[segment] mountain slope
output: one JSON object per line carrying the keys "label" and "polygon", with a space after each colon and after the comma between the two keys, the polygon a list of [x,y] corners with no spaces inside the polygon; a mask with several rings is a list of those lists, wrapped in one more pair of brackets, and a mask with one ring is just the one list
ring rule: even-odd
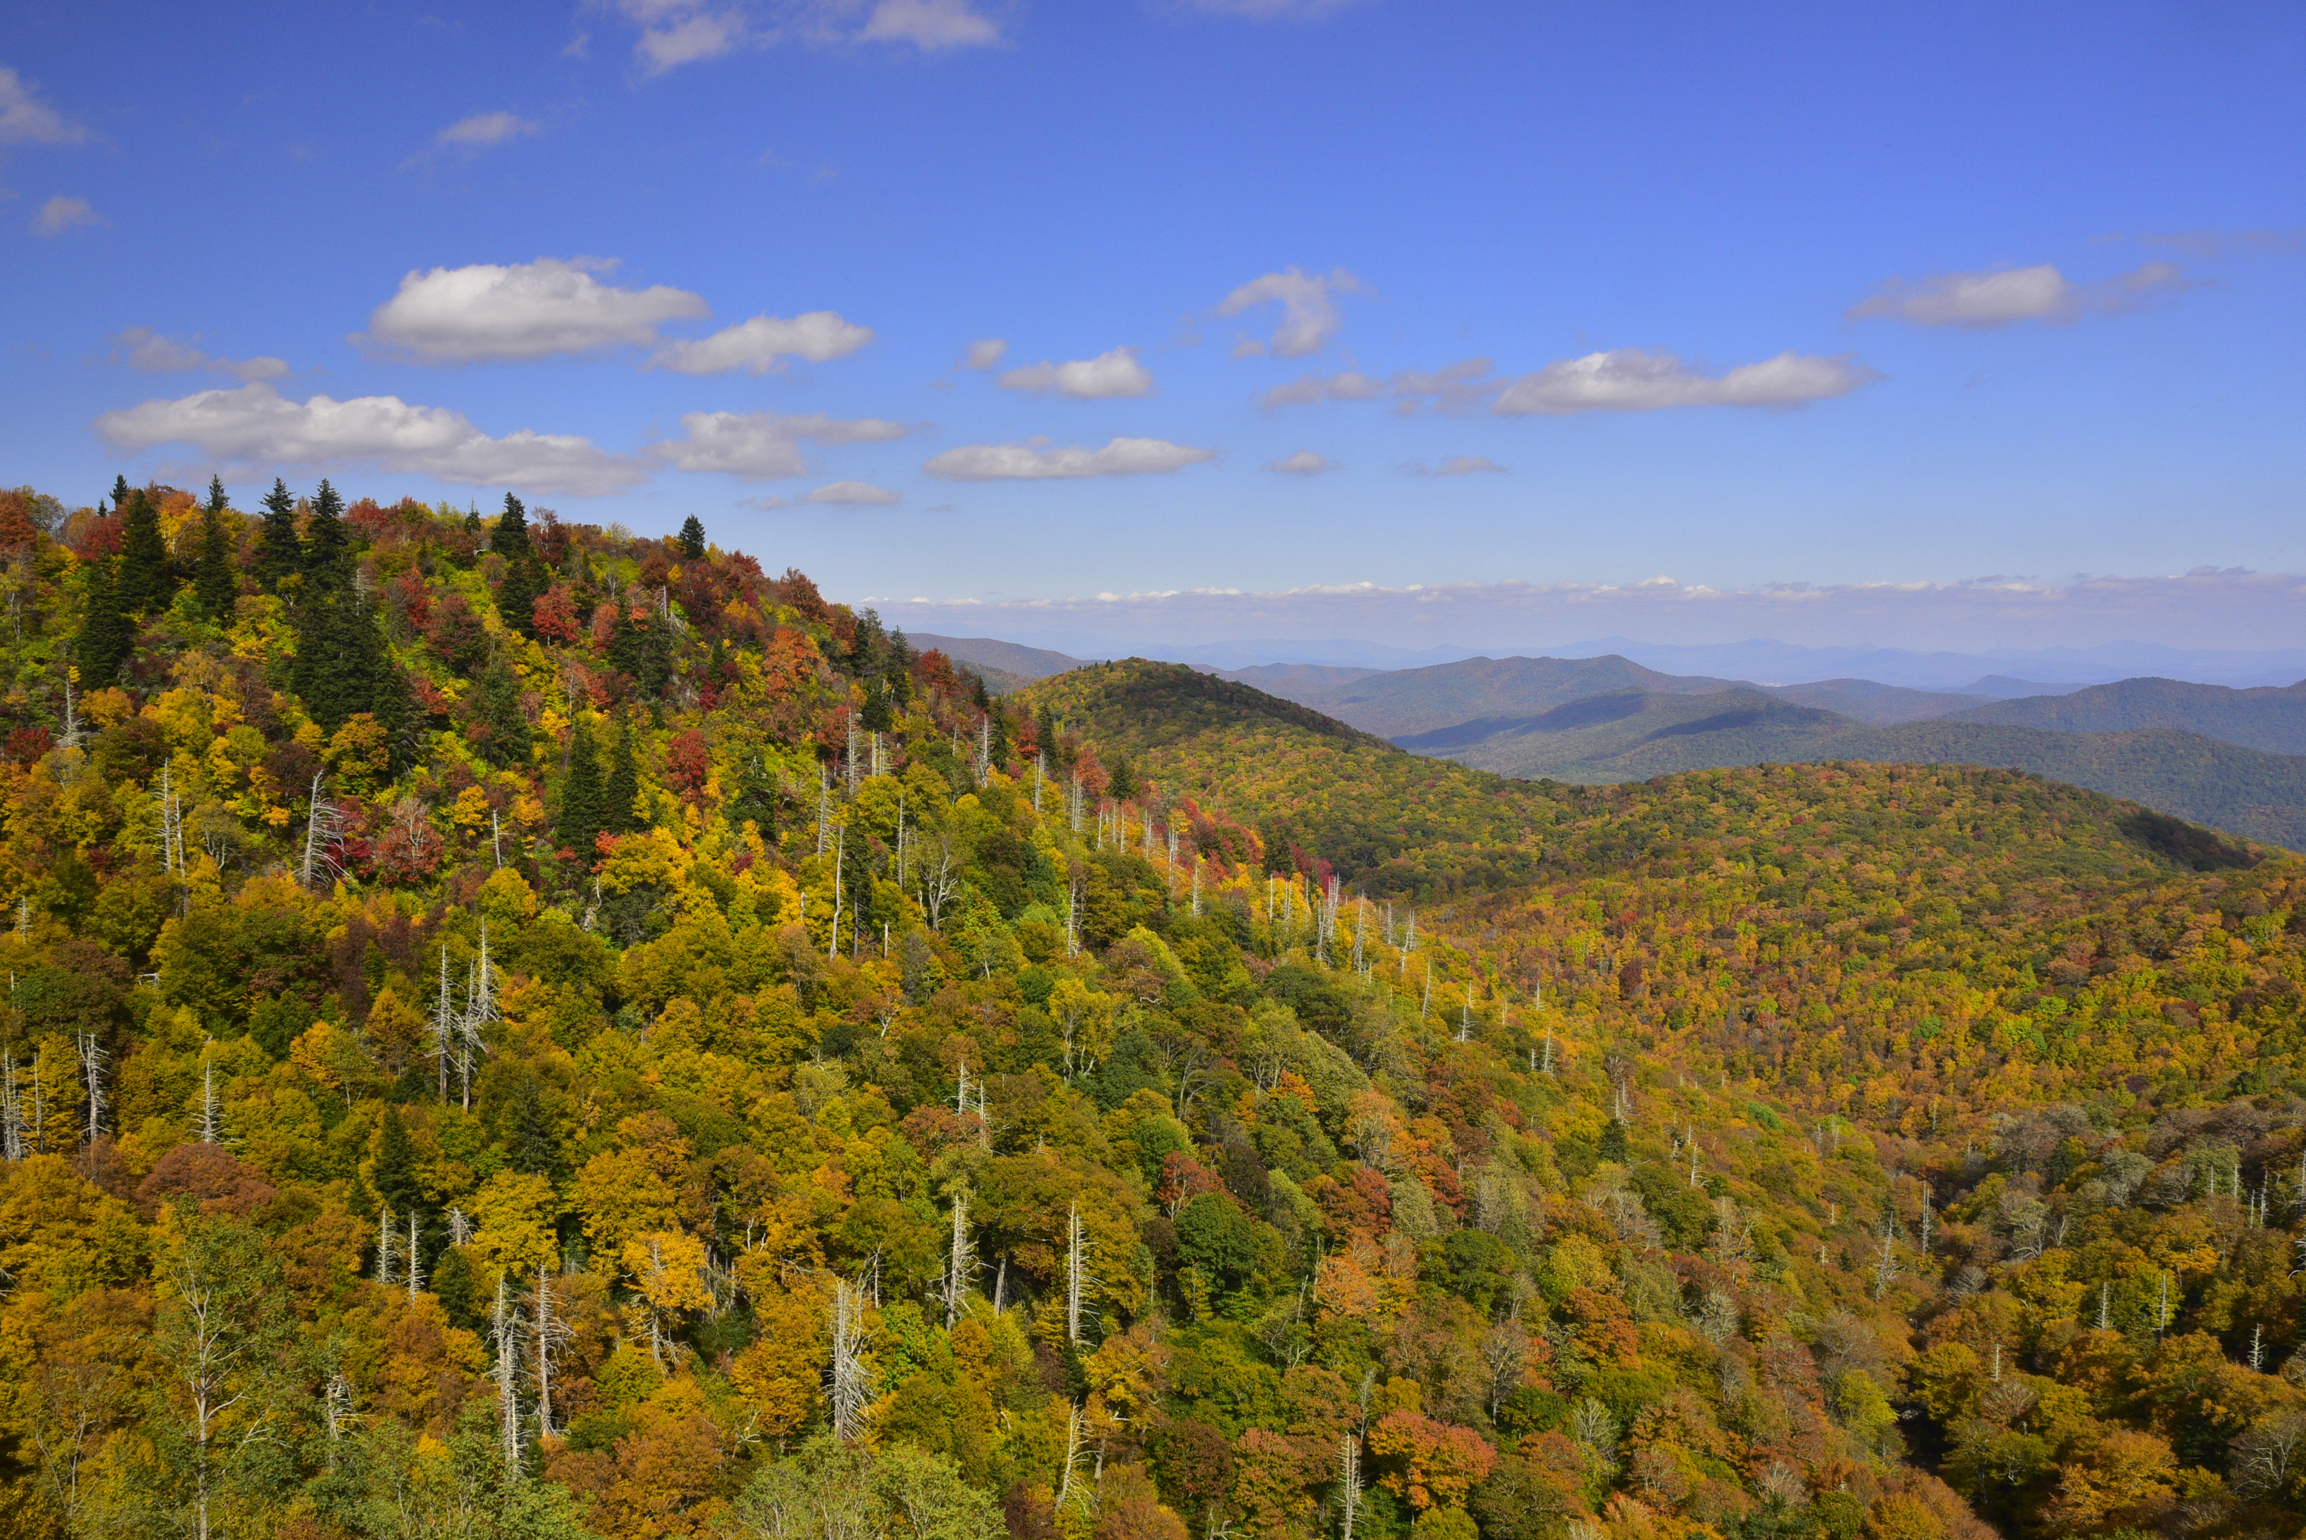
{"label": "mountain slope", "polygon": [[989,668],[1027,682],[1083,666],[1085,661],[1059,652],[991,638],[952,637],[927,633],[908,633],[908,641],[919,650],[936,650],[981,670]]}
{"label": "mountain slope", "polygon": [[1943,719],[1876,727],[1811,708],[1793,706],[1757,691],[1739,690],[1698,697],[1627,692],[1597,697],[1524,719],[1470,723],[1401,739],[1400,746],[1516,776],[1591,783],[1647,779],[1691,769],[1772,763],[1860,760],[1881,763],[1956,763],[2016,767],[2290,849],[2306,848],[2306,757],[2274,755],[2167,728],[2123,733],[2075,733]]}
{"label": "mountain slope", "polygon": [[1291,697],[1388,739],[1424,733],[1481,718],[1508,718],[1533,715],[1579,700],[1609,692],[1639,690],[1656,694],[1697,693],[1733,688],[1735,681],[1664,675],[1614,655],[1587,659],[1510,657],[1473,659],[1415,669],[1391,671],[1324,688],[1306,688],[1290,680]]}
{"label": "mountain slope", "polygon": [[2158,678],[2135,678],[2067,693],[2003,700],[1956,713],[1955,720],[2075,732],[2120,732],[2155,728],[2180,730],[2275,754],[2306,754],[2306,680],[2281,688],[2238,689]]}

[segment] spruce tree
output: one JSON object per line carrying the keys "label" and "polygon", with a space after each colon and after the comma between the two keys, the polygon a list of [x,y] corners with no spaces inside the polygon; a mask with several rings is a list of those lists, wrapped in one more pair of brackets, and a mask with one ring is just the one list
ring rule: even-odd
{"label": "spruce tree", "polygon": [[73,652],[82,690],[100,689],[110,685],[133,649],[134,628],[122,604],[110,559],[99,559],[88,566],[82,622]]}
{"label": "spruce tree", "polygon": [[416,1153],[397,1106],[388,1103],[383,1112],[371,1186],[377,1197],[397,1216],[404,1216],[422,1205],[424,1196],[418,1175]]}
{"label": "spruce tree", "polygon": [[236,596],[236,580],[231,561],[231,542],[224,518],[230,507],[220,477],[213,477],[203,510],[199,544],[194,567],[194,590],[203,614],[216,621],[230,615]]}
{"label": "spruce tree", "polygon": [[618,737],[604,789],[603,824],[608,832],[620,834],[636,832],[645,825],[634,806],[639,794],[637,766],[629,717],[620,719]]}
{"label": "spruce tree", "polygon": [[605,793],[595,740],[585,716],[577,716],[571,731],[568,768],[563,780],[555,832],[560,846],[571,851],[588,867],[595,858],[596,838],[604,826]]}
{"label": "spruce tree", "polygon": [[302,570],[304,554],[295,519],[295,498],[277,477],[273,489],[261,501],[263,513],[256,537],[252,568],[254,578],[261,589],[276,592],[282,580]]}
{"label": "spruce tree", "polygon": [[490,538],[490,549],[511,564],[533,553],[528,531],[524,505],[514,493],[507,491],[503,512],[495,525]]}
{"label": "spruce tree", "polygon": [[489,762],[502,769],[527,764],[532,736],[521,706],[518,681],[501,659],[493,660],[479,680],[474,695],[474,717],[482,732],[478,746]]}
{"label": "spruce tree", "polygon": [[131,494],[131,490],[123,473],[116,476],[115,485],[111,495],[112,511],[117,514],[124,510]]}
{"label": "spruce tree", "polygon": [[679,531],[678,539],[685,558],[690,561],[702,560],[706,553],[706,535],[700,520],[692,513],[685,520]]}
{"label": "spruce tree", "polygon": [[322,479],[313,497],[305,533],[303,566],[309,583],[336,585],[348,584],[350,575],[350,535],[342,516],[343,500],[327,479]]}
{"label": "spruce tree", "polygon": [[537,638],[534,604],[550,587],[549,576],[533,552],[525,551],[513,560],[497,588],[496,599],[499,612],[506,625],[531,641]]}
{"label": "spruce tree", "polygon": [[121,560],[117,581],[118,597],[122,609],[132,615],[152,615],[166,609],[174,591],[166,545],[161,529],[157,509],[148,493],[140,489],[128,493],[123,524]]}

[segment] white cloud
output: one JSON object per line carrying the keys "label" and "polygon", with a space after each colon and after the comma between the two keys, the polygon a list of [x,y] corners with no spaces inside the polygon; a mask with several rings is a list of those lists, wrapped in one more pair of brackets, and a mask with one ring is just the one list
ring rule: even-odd
{"label": "white cloud", "polygon": [[1624,348],[1556,362],[1511,382],[1493,408],[1502,415],[1557,415],[1596,411],[1636,411],[1705,406],[1790,408],[1845,395],[1881,377],[1846,356],[1801,355],[1790,352],[1711,376],[1669,354]]}
{"label": "white cloud", "polygon": [[469,116],[441,130],[436,136],[436,145],[445,148],[480,148],[493,146],[540,132],[540,124],[507,111],[494,111]]}
{"label": "white cloud", "polygon": [[619,345],[648,345],[657,341],[657,327],[666,321],[707,316],[710,309],[700,295],[666,286],[631,291],[601,284],[592,273],[611,269],[614,263],[582,258],[569,261],[542,258],[527,264],[479,264],[406,273],[395,296],[372,313],[366,341],[403,350],[425,362],[528,360]]}
{"label": "white cloud", "polygon": [[2093,285],[2075,285],[2053,265],[1940,275],[1914,282],[1894,278],[1847,312],[1847,319],[1889,318],[1920,326],[1983,329],[2029,321],[2060,325],[2087,313],[2106,313],[2130,308],[2155,294],[2192,287],[2181,266],[2157,260]]}
{"label": "white cloud", "polygon": [[779,367],[782,358],[797,357],[819,363],[840,359],[875,340],[873,328],[850,323],[833,311],[808,312],[789,320],[761,315],[700,340],[669,342],[650,359],[650,366],[693,375],[718,374],[741,368],[757,376]]}
{"label": "white cloud", "polygon": [[851,480],[831,483],[808,494],[805,500],[817,504],[843,506],[890,506],[901,502],[901,494],[863,482]]}
{"label": "white cloud", "polygon": [[86,198],[59,196],[50,197],[42,206],[31,223],[34,232],[44,238],[52,237],[76,227],[103,223]]}
{"label": "white cloud", "polygon": [[1505,474],[1507,468],[1483,456],[1460,455],[1448,458],[1430,469],[1422,462],[1416,462],[1405,468],[1410,474],[1449,477],[1477,474]]}
{"label": "white cloud", "polygon": [[923,467],[928,473],[949,480],[1058,479],[1169,473],[1216,458],[1216,450],[1187,447],[1156,439],[1114,437],[1103,449],[1044,447],[1045,441],[1023,444],[968,446],[947,451],[930,459]]}
{"label": "white cloud", "polygon": [[1318,476],[1339,468],[1338,463],[1314,451],[1301,449],[1287,456],[1267,463],[1262,468],[1269,472],[1306,477]]}
{"label": "white cloud", "polygon": [[687,414],[681,420],[687,437],[650,444],[649,451],[682,471],[727,473],[748,481],[800,476],[808,471],[808,462],[798,446],[803,442],[831,445],[892,441],[916,430],[914,426],[878,419],[840,420],[821,414],[703,412]]}
{"label": "white cloud", "polygon": [[986,338],[973,342],[960,364],[963,369],[978,371],[989,370],[997,365],[1006,354],[1008,345],[1004,339]]}
{"label": "white cloud", "polygon": [[1156,388],[1152,375],[1137,361],[1136,350],[1123,345],[1091,359],[1052,364],[1047,361],[1010,370],[996,378],[1002,388],[1044,394],[1052,392],[1076,399],[1098,399],[1145,396]]}
{"label": "white cloud", "polygon": [[968,0],[879,0],[858,37],[861,41],[908,42],[925,51],[939,51],[952,48],[989,46],[1001,42],[998,25],[973,9]]}
{"label": "white cloud", "polygon": [[1400,409],[1413,411],[1419,404],[1429,402],[1450,411],[1472,407],[1498,393],[1504,383],[1492,377],[1493,363],[1489,358],[1473,358],[1432,370],[1403,370],[1383,380],[1351,369],[1327,376],[1304,375],[1287,384],[1270,388],[1258,396],[1258,405],[1268,410],[1293,405],[1372,400],[1385,395],[1396,399]]}
{"label": "white cloud", "polygon": [[318,393],[300,404],[286,399],[270,384],[255,382],[233,389],[209,390],[175,400],[154,400],[101,416],[94,427],[108,442],[132,452],[170,443],[190,444],[215,460],[253,466],[367,464],[388,471],[427,475],[459,484],[507,485],[540,493],[600,495],[628,488],[647,478],[640,462],[604,452],[582,437],[520,431],[491,438],[454,409],[411,405],[392,395],[339,401]]}
{"label": "white cloud", "polygon": [[237,360],[207,354],[203,350],[156,333],[149,327],[134,327],[117,334],[110,339],[115,345],[115,358],[140,372],[178,372],[213,369],[246,381],[278,378],[292,372],[285,360],[266,356]]}
{"label": "white cloud", "polygon": [[773,42],[775,36],[755,33],[741,7],[719,7],[693,0],[619,0],[618,9],[643,28],[634,50],[646,74],[653,76],[682,65],[719,57],[744,44]]}
{"label": "white cloud", "polygon": [[1234,357],[1266,351],[1281,357],[1305,356],[1321,349],[1340,330],[1341,320],[1335,296],[1344,293],[1368,293],[1366,286],[1342,267],[1325,274],[1308,274],[1292,266],[1284,271],[1266,274],[1235,289],[1217,308],[1217,315],[1232,316],[1274,302],[1282,307],[1282,319],[1267,343],[1248,340],[1234,350]]}
{"label": "white cloud", "polygon": [[88,131],[80,125],[69,121],[54,108],[39,99],[36,86],[22,78],[12,67],[0,66],[0,144],[34,143],[55,145],[80,143],[88,139]]}

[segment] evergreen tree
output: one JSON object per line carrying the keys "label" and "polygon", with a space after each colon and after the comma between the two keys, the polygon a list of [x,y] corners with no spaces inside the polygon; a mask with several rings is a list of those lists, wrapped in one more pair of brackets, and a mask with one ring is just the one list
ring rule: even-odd
{"label": "evergreen tree", "polygon": [[82,622],[73,654],[82,690],[100,689],[110,685],[133,649],[135,631],[118,593],[111,559],[100,559],[88,565]]}
{"label": "evergreen tree", "polygon": [[296,654],[291,667],[291,684],[314,721],[331,734],[357,713],[373,714],[392,742],[395,768],[403,767],[413,756],[414,701],[405,677],[393,660],[374,599],[352,587],[318,582],[304,594],[296,610]]}
{"label": "evergreen tree", "polygon": [[497,588],[496,599],[499,612],[506,625],[531,641],[537,638],[534,604],[550,587],[549,575],[533,552],[525,551],[514,559]]}
{"label": "evergreen tree", "polygon": [[312,499],[304,540],[304,568],[309,582],[336,585],[348,584],[350,575],[350,536],[342,515],[344,501],[325,477],[320,483]]}
{"label": "evergreen tree", "polygon": [[579,714],[571,730],[568,767],[563,779],[556,833],[560,846],[571,851],[588,867],[595,858],[595,839],[604,827],[606,796],[595,740],[586,717]]}
{"label": "evergreen tree", "polygon": [[161,530],[157,509],[148,493],[140,489],[129,492],[123,524],[122,549],[117,583],[121,609],[132,615],[151,615],[166,609],[174,590],[167,548]]}
{"label": "evergreen tree", "polygon": [[639,793],[638,775],[630,719],[620,718],[618,737],[604,789],[603,825],[608,832],[621,834],[639,831],[645,824],[634,807]]}
{"label": "evergreen tree", "polygon": [[131,490],[123,474],[116,475],[115,485],[111,495],[112,511],[118,514],[124,510],[131,494]]}
{"label": "evergreen tree", "polygon": [[303,569],[304,554],[295,519],[295,500],[283,481],[276,477],[274,487],[260,502],[264,510],[255,540],[253,574],[260,588],[275,592],[283,580]]}
{"label": "evergreen tree", "polygon": [[700,520],[692,513],[685,520],[679,532],[678,539],[685,558],[691,561],[702,560],[706,553],[706,535]]}
{"label": "evergreen tree", "polygon": [[194,589],[202,612],[212,620],[220,620],[230,615],[236,595],[236,580],[231,561],[231,543],[225,522],[229,504],[220,477],[213,477],[203,510],[199,544],[194,567]]}
{"label": "evergreen tree", "polygon": [[490,538],[490,549],[511,564],[533,554],[523,503],[515,494],[508,491],[505,496],[503,512],[495,525]]}
{"label": "evergreen tree", "polygon": [[397,1216],[404,1216],[422,1205],[424,1196],[418,1176],[415,1147],[407,1132],[398,1107],[388,1102],[383,1112],[371,1186],[377,1197]]}
{"label": "evergreen tree", "polygon": [[486,760],[502,769],[528,763],[531,738],[530,729],[521,706],[518,681],[501,659],[496,659],[484,671],[473,694],[477,744]]}

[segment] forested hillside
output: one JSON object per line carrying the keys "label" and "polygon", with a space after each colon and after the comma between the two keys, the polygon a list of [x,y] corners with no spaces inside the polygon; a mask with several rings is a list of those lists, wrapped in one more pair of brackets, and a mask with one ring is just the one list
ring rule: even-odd
{"label": "forested hillside", "polygon": [[2279,688],[2238,689],[2166,679],[2137,678],[2060,694],[2005,700],[1961,712],[1959,720],[2069,731],[2120,732],[2153,729],[2184,730],[2271,753],[2291,755],[2306,753],[2306,681]]}
{"label": "forested hillside", "polygon": [[0,869],[10,987],[0,1039],[0,1525],[20,1536],[681,1536],[1439,1540],[1983,1540],[1985,1534],[2294,1533],[2306,1407],[2293,1253],[2306,1192],[2298,862],[2105,798],[2006,772],[1850,767],[1696,773],[1648,786],[1538,786],[1415,756],[1241,685],[1141,662],[1075,672],[1003,701],[790,572],[708,545],[532,517],[341,500],[325,482],[306,500],[277,485],[258,516],[156,486],[73,512],[28,493],[0,495],[8,608]]}

